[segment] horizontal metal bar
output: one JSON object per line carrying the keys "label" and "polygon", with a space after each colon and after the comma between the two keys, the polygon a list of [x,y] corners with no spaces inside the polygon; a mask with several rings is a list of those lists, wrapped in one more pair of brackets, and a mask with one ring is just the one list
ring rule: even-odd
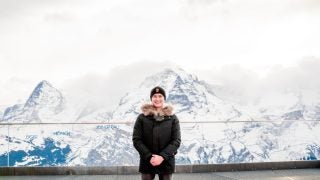
{"label": "horizontal metal bar", "polygon": [[[55,167],[0,167],[0,176],[6,176],[29,175],[110,175],[133,174],[138,174],[138,166],[79,166],[57,166]],[[299,169],[316,168],[320,168],[320,161],[318,160],[316,161],[295,161],[273,162],[265,162],[245,163],[223,164],[207,164],[185,165],[176,165],[176,173],[192,173],[215,172],[242,171],[268,170],[291,169]]]}
{"label": "horizontal metal bar", "polygon": [[[37,123],[0,123],[0,125],[66,125],[71,125],[76,124],[74,125],[81,124],[134,124],[135,121],[114,121],[112,122],[78,122],[80,123],[74,122],[55,122]],[[291,122],[320,122],[320,120],[266,120],[256,121],[258,120],[250,121],[181,121],[180,119],[180,124],[189,123],[251,123],[272,123]]]}

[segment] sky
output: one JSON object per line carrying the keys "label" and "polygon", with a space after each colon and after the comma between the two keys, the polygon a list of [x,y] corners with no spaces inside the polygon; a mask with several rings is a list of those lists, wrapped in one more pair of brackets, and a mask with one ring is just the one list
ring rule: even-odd
{"label": "sky", "polygon": [[[124,92],[139,83],[146,75],[156,71],[157,67],[178,66],[195,75],[211,83],[232,84],[229,77],[240,77],[244,74],[249,74],[258,77],[257,81],[270,79],[276,70],[303,69],[305,63],[318,65],[320,54],[320,2],[316,0],[200,0],[121,0],[113,1],[93,0],[89,1],[79,0],[27,0],[23,1],[11,0],[0,0],[0,106],[24,101],[38,82],[45,79],[59,89],[70,89],[70,84],[78,84],[74,87],[84,88],[88,82],[94,82],[91,87],[100,88],[99,92],[106,89],[101,87],[101,83],[107,84],[111,83],[115,84],[114,90],[105,92],[111,95]],[[132,81],[123,84],[115,83],[128,78]],[[225,69],[233,69],[226,76]],[[93,94],[97,91],[90,89],[89,93]],[[292,76],[298,72],[290,71]]]}

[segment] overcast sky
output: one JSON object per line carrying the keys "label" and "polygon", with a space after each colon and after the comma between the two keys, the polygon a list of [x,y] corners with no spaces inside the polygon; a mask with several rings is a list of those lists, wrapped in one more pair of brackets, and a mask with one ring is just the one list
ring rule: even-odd
{"label": "overcast sky", "polygon": [[[252,72],[258,76],[264,78],[277,67],[290,68],[299,67],[305,59],[311,59],[316,65],[320,54],[320,1],[316,0],[181,0],[174,1],[170,0],[119,0],[115,1],[93,0],[88,1],[80,0],[0,0],[0,104],[12,104],[25,99],[37,83],[44,79],[49,81],[56,87],[63,89],[70,82],[81,82],[81,78],[88,79],[93,78],[100,82],[107,79],[113,82],[117,78],[124,79],[129,73],[119,73],[124,69],[133,75],[145,67],[147,74],[157,66],[176,65],[209,81],[213,82],[226,67],[238,67],[239,71]],[[124,90],[136,84],[130,82],[128,86],[124,85],[114,86]],[[140,73],[136,78],[137,82],[142,79],[144,73]],[[232,74],[237,77],[237,72]]]}

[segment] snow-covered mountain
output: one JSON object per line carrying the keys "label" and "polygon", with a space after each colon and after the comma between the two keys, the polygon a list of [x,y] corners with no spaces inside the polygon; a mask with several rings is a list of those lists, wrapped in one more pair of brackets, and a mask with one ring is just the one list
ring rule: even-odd
{"label": "snow-covered mountain", "polygon": [[[182,136],[182,144],[177,157],[179,164],[198,163],[221,163],[246,162],[311,159],[315,159],[319,158],[318,148],[315,148],[319,143],[316,137],[320,135],[311,136],[320,129],[318,125],[314,128],[305,129],[311,125],[303,122],[259,123],[250,122],[252,118],[239,110],[229,103],[216,96],[210,86],[204,82],[200,81],[195,77],[180,69],[167,69],[145,79],[140,86],[132,90],[122,97],[116,109],[112,114],[110,121],[120,122],[118,121],[132,122],[140,112],[140,106],[149,101],[149,92],[152,87],[159,85],[165,88],[168,94],[167,101],[175,107],[176,114],[180,118],[183,135]],[[96,157],[104,157],[105,151],[99,148],[95,148],[94,153]],[[215,123],[217,121],[223,121],[227,122],[231,120],[234,121],[249,121],[246,123]],[[198,122],[209,121],[214,123],[184,123],[190,121]],[[133,128],[124,126],[120,128],[125,131],[129,131]],[[289,137],[294,137],[294,141],[285,141]],[[308,136],[303,136],[299,131],[305,131]],[[299,152],[294,151],[297,147],[301,148]],[[307,145],[303,142],[306,140],[311,143]],[[103,141],[99,147],[106,146]],[[309,146],[314,147],[311,152]]]}
{"label": "snow-covered mountain", "polygon": [[[178,69],[166,69],[146,78],[136,89],[133,89],[121,98],[118,105],[111,115],[105,112],[99,112],[94,119],[99,120],[107,115],[109,120],[120,121],[133,122],[141,111],[140,108],[144,103],[150,103],[149,95],[151,88],[159,85],[165,89],[167,94],[167,102],[173,106],[177,115],[180,117],[181,121],[227,121],[234,120],[232,121],[243,120],[250,121],[251,119],[249,116],[244,114],[232,105],[217,97],[212,90],[208,88],[209,86],[204,82],[199,81],[198,78],[188,73],[181,69],[177,68]],[[88,120],[93,118],[89,116]],[[84,120],[88,117],[84,117],[82,119]]]}
{"label": "snow-covered mountain", "polygon": [[[149,95],[150,93],[150,89],[158,85],[167,90],[167,102],[171,104],[175,109],[175,111],[181,122],[226,121],[226,122],[231,120],[235,121],[242,120],[250,121],[252,119],[248,116],[243,114],[230,104],[217,97],[211,89],[208,89],[208,85],[198,80],[197,77],[191,75],[180,69],[167,69],[148,77],[135,89],[133,89],[122,97],[118,105],[111,115],[109,122],[134,122],[139,113],[141,113],[140,107],[145,103],[150,103]],[[186,134],[183,136],[184,148],[198,152],[201,151],[203,138],[210,129],[203,131],[203,125],[195,123],[190,123],[181,125]],[[106,152],[104,147],[110,146],[111,143],[115,147],[121,147],[123,145],[105,140],[100,143],[97,147],[90,151],[91,162],[102,162],[109,164],[110,162],[106,159],[104,159]],[[179,162],[184,163],[204,162],[200,156],[196,157],[190,158],[188,153],[185,152],[183,156],[181,156]],[[125,151],[116,151],[124,158],[132,160],[132,154],[136,154],[136,152],[131,150],[126,149]],[[120,126],[118,130],[119,131],[132,133],[132,124],[127,126]],[[96,114],[95,119],[99,120],[106,113],[104,112]],[[82,121],[88,121],[92,118],[92,114],[87,120],[83,117]],[[116,160],[118,161],[113,160],[115,164],[117,161],[122,162],[122,158]],[[126,146],[132,147],[130,140]],[[121,142],[127,142],[126,137]],[[112,138],[116,140],[119,136]]]}
{"label": "snow-covered mountain", "polygon": [[5,110],[5,109],[8,107],[4,105],[0,105],[0,122],[2,118]]}
{"label": "snow-covered mountain", "polygon": [[[259,112],[252,115],[244,108],[224,100],[216,95],[214,87],[181,69],[176,69],[166,69],[147,77],[138,87],[127,92],[120,100],[114,111],[108,112],[102,107],[96,107],[85,104],[71,105],[56,88],[52,87],[48,82],[42,81],[35,89],[25,104],[18,104],[6,109],[3,116],[3,122],[98,122],[127,123],[121,124],[76,124],[54,125],[34,125],[31,132],[29,125],[19,125],[11,126],[9,136],[7,127],[0,125],[0,138],[7,141],[0,141],[0,165],[6,165],[8,142],[10,147],[10,165],[20,166],[25,165],[37,165],[41,166],[52,165],[129,165],[138,164],[138,155],[132,145],[131,138],[133,123],[140,112],[140,107],[145,103],[150,103],[149,95],[151,88],[160,84],[167,92],[167,102],[173,106],[181,123],[182,137],[182,143],[177,158],[177,164],[204,163],[223,163],[246,162],[277,161],[312,159],[320,159],[320,126],[318,121],[288,121],[292,120],[315,119],[319,117],[317,100],[309,100],[312,95],[300,96],[300,100],[286,97],[288,101],[275,107],[267,106],[268,102],[262,102],[254,112]],[[255,122],[251,120],[269,120],[286,120],[277,122]]]}
{"label": "snow-covered mountain", "polygon": [[[312,90],[304,89],[295,90],[287,88],[288,89],[276,89],[270,88],[270,91],[262,89],[263,92],[259,92],[259,94],[255,94],[250,97],[244,102],[236,98],[237,96],[241,96],[241,93],[227,89],[227,87],[210,85],[211,89],[213,89],[219,97],[230,103],[235,105],[240,111],[246,114],[249,114],[253,119],[265,121],[270,120],[278,121],[281,120],[320,120],[320,92]],[[244,96],[248,96],[247,94]]]}
{"label": "snow-covered mountain", "polygon": [[260,113],[262,118],[276,120],[280,120],[278,119],[285,120],[320,120],[320,93],[316,92],[311,92],[306,90],[302,90],[299,92],[291,92],[283,93],[278,97],[279,104],[273,106],[269,104],[264,104],[264,99],[260,105]]}
{"label": "snow-covered mountain", "polygon": [[41,81],[36,87],[33,91],[30,96],[24,104],[17,104],[13,106],[9,107],[4,111],[2,120],[12,123],[13,122],[45,122],[47,120],[63,111],[65,103],[65,99],[59,90],[53,87],[49,82],[45,81]]}

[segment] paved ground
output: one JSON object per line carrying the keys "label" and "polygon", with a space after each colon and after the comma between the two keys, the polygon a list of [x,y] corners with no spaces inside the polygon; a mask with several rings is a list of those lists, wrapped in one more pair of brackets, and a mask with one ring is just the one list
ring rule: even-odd
{"label": "paved ground", "polygon": [[[253,171],[249,171],[227,172],[203,173],[185,173],[177,174],[179,173],[174,174],[174,180],[205,180],[209,179],[216,180],[273,180],[320,180],[320,169],[295,169],[293,170],[275,170]],[[137,175],[70,175],[68,176],[0,176],[0,180],[34,180],[32,179],[38,180],[42,179],[47,180],[69,180],[73,179],[78,180],[84,180],[88,179],[93,180],[139,180],[141,176]]]}

